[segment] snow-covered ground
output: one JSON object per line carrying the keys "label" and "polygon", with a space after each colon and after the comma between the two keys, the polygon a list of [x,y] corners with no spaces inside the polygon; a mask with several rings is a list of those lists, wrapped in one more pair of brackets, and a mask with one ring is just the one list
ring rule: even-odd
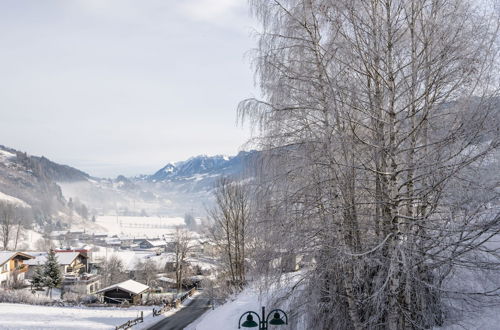
{"label": "snow-covered ground", "polygon": [[[262,306],[266,307],[266,313],[269,313],[272,309],[281,308],[287,312],[287,307],[288,301],[284,301],[284,305],[278,306],[273,303],[275,298],[289,292],[291,287],[297,284],[300,278],[301,272],[285,274],[279,286],[273,284],[264,291],[258,289],[264,286],[257,282],[252,283],[240,293],[232,298],[226,303],[217,307],[213,310],[210,310],[183,330],[233,330],[238,328],[238,322],[241,315],[247,311],[254,311],[260,315]],[[295,320],[299,325],[300,330],[301,320]]]}
{"label": "snow-covered ground", "polygon": [[[155,262],[161,268],[163,268],[166,262],[173,262],[175,259],[175,253],[166,253],[164,252],[158,255],[154,252],[148,251],[116,250],[112,248],[100,247],[98,251],[93,251],[91,256],[95,259],[101,258],[106,259],[114,255],[121,259],[126,270],[133,270],[139,262],[144,262],[148,259]],[[185,260],[194,266],[198,266],[203,270],[213,270],[216,266],[216,261],[205,257],[203,258],[189,257]]]}
{"label": "snow-covered ground", "polygon": [[112,329],[128,321],[137,318],[143,311],[144,322],[136,324],[133,329],[137,330],[144,330],[163,319],[172,315],[180,309],[184,308],[191,303],[192,298],[187,298],[179,309],[172,309],[157,317],[153,317],[152,312],[153,306],[133,306],[128,308],[98,307],[67,307],[43,306],[22,304],[0,303],[0,330],[49,329],[65,330]]}
{"label": "snow-covered ground", "polygon": [[146,319],[149,324],[153,321],[151,316],[152,310],[151,306],[123,308],[92,308],[43,306],[20,304],[0,303],[0,329],[56,329],[60,330],[93,329],[114,329],[115,327],[139,316],[142,310]]}
{"label": "snow-covered ground", "polygon": [[174,231],[176,226],[180,226],[184,225],[184,219],[181,217],[158,217],[154,216],[148,217],[107,215],[97,217],[96,224],[104,228],[108,234],[114,235],[139,236],[155,238],[170,234]]}
{"label": "snow-covered ground", "polygon": [[31,251],[36,250],[36,246],[35,246],[37,241],[43,238],[42,234],[39,233],[35,231],[29,229],[25,229],[19,239],[18,245],[17,246],[17,250],[27,250]]}
{"label": "snow-covered ground", "polygon": [[28,208],[30,208],[30,205],[29,205],[24,201],[15,197],[9,195],[4,193],[0,192],[0,200],[5,201],[9,203],[11,203],[17,206]]}
{"label": "snow-covered ground", "polygon": [[232,301],[217,307],[213,310],[211,310],[203,315],[198,319],[185,328],[185,330],[211,330],[215,329],[222,330],[233,330],[238,328],[238,321],[240,317],[244,312],[252,310],[260,314],[261,306],[267,305],[267,298],[260,296],[257,291],[252,288],[247,288]]}

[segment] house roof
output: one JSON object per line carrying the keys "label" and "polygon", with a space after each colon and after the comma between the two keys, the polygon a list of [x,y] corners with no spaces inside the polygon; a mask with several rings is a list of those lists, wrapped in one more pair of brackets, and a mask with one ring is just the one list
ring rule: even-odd
{"label": "house roof", "polygon": [[49,235],[49,236],[54,237],[60,236],[68,234],[68,231],[66,230],[62,231],[52,231]]}
{"label": "house roof", "polygon": [[140,243],[147,242],[148,242],[153,246],[158,246],[156,247],[165,246],[166,244],[166,242],[161,240],[142,240],[144,241]]}
{"label": "house roof", "polygon": [[[56,256],[57,260],[60,265],[68,265],[72,263],[79,255],[84,256],[79,252],[56,252]],[[34,256],[35,259],[29,260],[25,263],[28,265],[40,265],[45,263],[47,259],[47,253],[43,253],[45,254],[41,254]]]}
{"label": "house roof", "polygon": [[163,277],[159,277],[157,280],[162,282],[169,283],[176,283],[176,281],[170,278],[162,276]]}
{"label": "house roof", "polygon": [[9,251],[0,251],[0,266],[2,265],[9,260],[17,256],[21,256],[25,259],[33,259],[34,257],[30,255],[21,252]]}
{"label": "house roof", "polygon": [[98,291],[95,293],[100,293],[115,289],[120,289],[124,291],[128,292],[132,294],[139,294],[149,289],[149,286],[143,284],[135,281],[133,280],[128,280],[123,282],[109,286]]}

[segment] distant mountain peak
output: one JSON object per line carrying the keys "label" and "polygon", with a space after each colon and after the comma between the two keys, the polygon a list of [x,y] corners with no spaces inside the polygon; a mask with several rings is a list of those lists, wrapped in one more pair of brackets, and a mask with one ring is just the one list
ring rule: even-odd
{"label": "distant mountain peak", "polygon": [[200,180],[200,175],[209,175],[213,176],[226,175],[233,175],[242,172],[246,159],[257,151],[250,151],[248,152],[240,152],[237,156],[218,155],[210,156],[203,154],[197,156],[191,157],[187,160],[174,163],[169,163],[152,175],[148,176],[146,179],[153,182],[174,181],[185,180],[196,176],[197,180]]}

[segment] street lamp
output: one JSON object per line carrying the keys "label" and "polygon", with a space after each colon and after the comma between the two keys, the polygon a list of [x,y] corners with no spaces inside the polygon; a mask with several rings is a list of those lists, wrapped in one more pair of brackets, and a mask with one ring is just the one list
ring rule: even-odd
{"label": "street lamp", "polygon": [[[259,330],[268,330],[268,324],[275,325],[279,325],[288,324],[288,316],[283,310],[279,309],[275,309],[270,312],[266,315],[265,311],[265,307],[262,307],[262,318],[256,312],[252,311],[248,311],[242,314],[239,320],[238,325],[238,330],[242,327],[249,328],[259,327]],[[254,319],[253,314],[258,318],[258,323],[254,321]],[[246,319],[242,324],[241,321],[246,314]],[[269,321],[270,315],[273,315],[273,318]],[[285,320],[283,321],[281,314],[283,314]]]}

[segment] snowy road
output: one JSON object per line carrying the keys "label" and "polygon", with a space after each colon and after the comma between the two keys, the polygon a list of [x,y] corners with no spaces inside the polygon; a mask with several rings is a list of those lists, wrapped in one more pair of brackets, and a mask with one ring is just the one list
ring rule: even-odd
{"label": "snowy road", "polygon": [[208,299],[203,296],[205,295],[201,294],[196,296],[190,304],[169,317],[168,317],[152,326],[147,330],[182,330],[187,326],[194,321],[209,309]]}

